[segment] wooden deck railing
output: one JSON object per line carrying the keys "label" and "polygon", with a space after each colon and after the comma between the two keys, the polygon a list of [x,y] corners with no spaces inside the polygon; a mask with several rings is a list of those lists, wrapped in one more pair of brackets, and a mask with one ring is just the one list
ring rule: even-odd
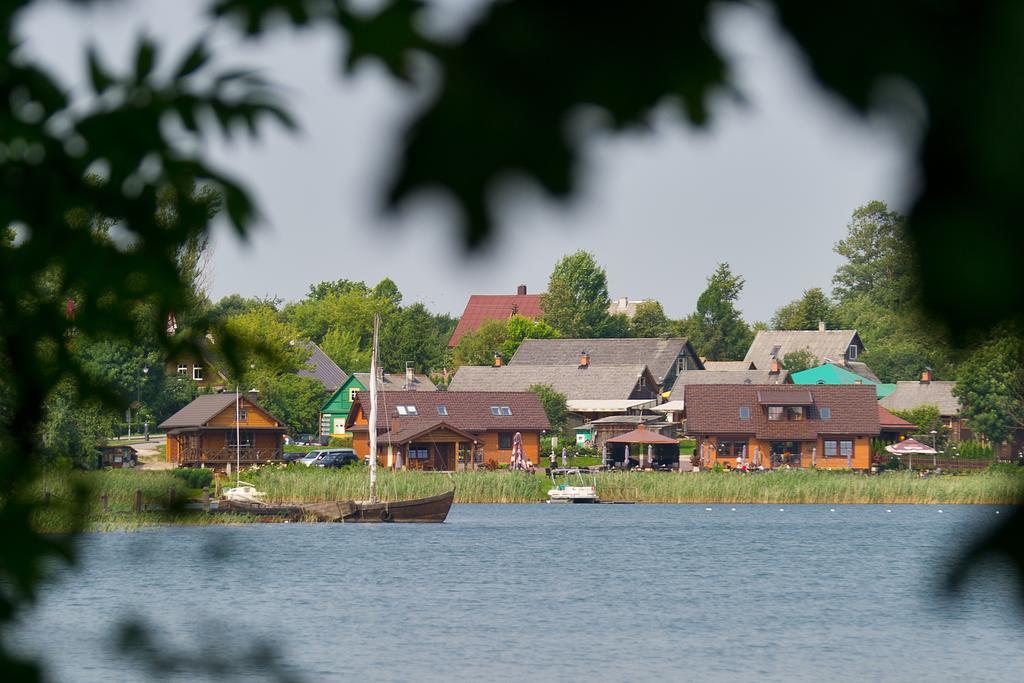
{"label": "wooden deck railing", "polygon": [[207,449],[202,450],[195,448],[183,450],[180,457],[181,463],[228,462],[234,462],[239,459],[241,463],[250,464],[260,463],[283,459],[283,449],[277,448],[242,448],[238,454],[234,448]]}

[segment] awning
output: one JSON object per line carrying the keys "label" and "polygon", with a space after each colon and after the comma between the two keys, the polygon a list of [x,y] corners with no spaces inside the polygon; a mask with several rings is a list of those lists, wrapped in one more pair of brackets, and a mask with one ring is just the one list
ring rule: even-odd
{"label": "awning", "polygon": [[652,411],[664,413],[673,412],[682,412],[684,409],[684,400],[677,400],[673,401],[669,401],[660,405],[651,408]]}
{"label": "awning", "polygon": [[570,412],[583,413],[625,412],[632,409],[647,408],[652,408],[657,405],[657,399],[626,399],[622,400],[588,399],[567,400],[567,408]]}

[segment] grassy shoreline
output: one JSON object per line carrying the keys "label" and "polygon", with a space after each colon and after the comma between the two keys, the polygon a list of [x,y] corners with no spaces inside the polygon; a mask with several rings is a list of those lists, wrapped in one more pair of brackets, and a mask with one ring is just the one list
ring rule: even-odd
{"label": "grassy shoreline", "polygon": [[[601,499],[656,504],[1024,504],[1024,470],[922,477],[910,472],[887,472],[877,477],[845,472],[790,470],[741,475],[733,473],[602,473],[594,477]],[[158,508],[170,509],[171,489],[177,502],[201,499],[202,490],[191,488],[169,471],[112,470],[100,472],[49,472],[40,478],[32,495],[49,498],[50,504],[36,514],[35,524],[46,531],[70,530],[85,511],[85,530],[109,530],[168,524],[177,525],[237,524],[255,521],[247,515],[207,514],[177,510],[162,513]],[[439,473],[383,471],[379,478],[379,492],[389,500],[433,495],[456,487],[456,503],[536,503],[545,501],[550,482],[544,475],[493,471]],[[367,480],[364,468],[328,471],[295,466],[271,467],[244,472],[243,479],[267,493],[269,502],[316,502],[367,497]],[[136,489],[141,491],[146,513],[132,512]],[[83,496],[84,508],[74,508],[76,490]],[[103,509],[100,496],[107,493],[107,511]]]}

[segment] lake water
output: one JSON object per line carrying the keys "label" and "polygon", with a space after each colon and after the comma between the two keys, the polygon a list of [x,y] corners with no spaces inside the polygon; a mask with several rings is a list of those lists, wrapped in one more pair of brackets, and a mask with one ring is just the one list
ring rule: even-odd
{"label": "lake water", "polygon": [[[974,577],[959,600],[947,600],[935,587],[953,552],[996,517],[996,506],[734,506],[638,505],[632,506],[456,505],[445,525],[273,525],[163,529],[88,535],[78,569],[60,571],[59,582],[13,636],[22,650],[43,654],[54,681],[175,680],[273,680],[275,672],[293,680],[368,680],[372,681],[509,680],[1020,680],[1024,676],[1023,621],[1008,569],[995,565]],[[127,617],[146,622],[159,661],[148,670],[145,643],[132,639],[119,651],[114,633]]]}

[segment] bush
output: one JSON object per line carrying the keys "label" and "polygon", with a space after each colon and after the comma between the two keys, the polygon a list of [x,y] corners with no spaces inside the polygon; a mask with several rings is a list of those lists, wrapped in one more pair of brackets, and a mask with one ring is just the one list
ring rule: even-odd
{"label": "bush", "polygon": [[212,470],[206,469],[186,467],[172,470],[172,475],[179,479],[183,480],[188,488],[199,489],[212,485],[214,476]]}
{"label": "bush", "polygon": [[986,472],[1000,474],[1019,475],[1021,472],[1021,467],[1012,463],[1006,462],[994,462],[986,468]]}
{"label": "bush", "polygon": [[328,441],[328,447],[333,448],[352,448],[353,438],[352,434],[344,434],[337,436],[331,436]]}
{"label": "bush", "polygon": [[954,455],[961,458],[976,460],[993,458],[993,452],[992,448],[976,441],[964,441],[951,447],[947,455]]}

